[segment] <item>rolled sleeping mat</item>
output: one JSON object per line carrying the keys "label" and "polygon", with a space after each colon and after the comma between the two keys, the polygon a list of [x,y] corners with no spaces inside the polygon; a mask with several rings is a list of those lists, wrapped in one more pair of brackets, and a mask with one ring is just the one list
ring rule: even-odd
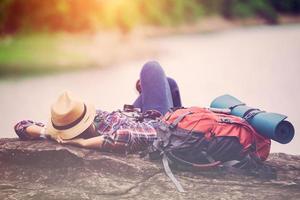
{"label": "rolled sleeping mat", "polygon": [[287,144],[293,139],[294,135],[294,127],[289,121],[285,120],[288,117],[282,114],[265,112],[255,108],[250,107],[236,98],[230,95],[223,95],[213,100],[210,106],[211,108],[215,108],[230,109],[232,115],[238,116],[246,119],[250,124],[259,134],[283,144]]}

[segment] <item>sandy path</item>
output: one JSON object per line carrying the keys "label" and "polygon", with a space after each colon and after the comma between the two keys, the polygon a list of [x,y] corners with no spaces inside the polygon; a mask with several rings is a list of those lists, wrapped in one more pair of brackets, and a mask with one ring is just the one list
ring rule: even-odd
{"label": "sandy path", "polygon": [[[252,106],[256,106],[262,109],[286,114],[295,126],[296,132],[300,127],[300,119],[299,114],[300,108],[296,106],[300,99],[300,81],[298,77],[300,73],[300,25],[248,28],[208,34],[180,35],[153,39],[149,42],[162,50],[159,57],[148,57],[160,61],[166,72],[177,80],[181,89],[183,102],[187,106],[191,105],[208,106],[212,99],[219,95],[226,93],[232,94]],[[125,103],[131,103],[137,94],[133,88],[141,67],[145,60],[141,60],[122,64],[108,69],[95,70],[17,80],[0,81],[0,113],[1,137],[14,137],[12,125],[20,119],[35,119],[43,121],[47,119],[50,103],[54,101],[58,93],[66,89],[82,96],[88,101],[95,103],[98,107],[107,110],[113,110],[121,107]],[[296,133],[295,139],[289,145],[283,145],[273,142],[272,151],[299,154],[300,136]]]}

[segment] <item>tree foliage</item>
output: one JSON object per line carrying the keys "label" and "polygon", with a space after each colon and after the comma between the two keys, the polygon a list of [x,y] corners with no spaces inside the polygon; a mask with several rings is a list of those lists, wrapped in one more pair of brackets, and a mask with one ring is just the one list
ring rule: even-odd
{"label": "tree foliage", "polygon": [[272,23],[277,23],[277,12],[295,14],[299,14],[300,10],[300,0],[204,0],[0,0],[0,33],[11,33],[33,31],[45,31],[49,32],[62,31],[74,32],[83,31],[92,31],[100,29],[113,28],[119,28],[124,32],[128,32],[134,27],[140,24],[147,24],[163,26],[172,26],[196,20],[203,15],[219,14],[229,18],[244,18],[256,16],[261,17]]}

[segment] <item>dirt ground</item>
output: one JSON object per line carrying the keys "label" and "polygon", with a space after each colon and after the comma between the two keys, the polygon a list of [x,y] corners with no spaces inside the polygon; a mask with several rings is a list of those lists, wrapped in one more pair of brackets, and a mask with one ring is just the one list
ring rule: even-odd
{"label": "dirt ground", "polygon": [[18,79],[4,80],[0,81],[0,115],[1,137],[14,137],[13,124],[22,119],[35,119],[39,121],[47,121],[50,106],[60,92],[69,90],[86,100],[92,102],[99,108],[110,111],[120,108],[126,103],[132,103],[137,95],[134,85],[138,77],[140,68],[148,60],[156,60],[160,62],[168,75],[176,79],[180,87],[183,102],[185,106],[208,106],[215,97],[227,93],[235,96],[249,105],[268,111],[286,114],[294,125],[296,131],[295,138],[290,144],[282,145],[275,142],[272,143],[272,152],[283,152],[293,154],[299,154],[300,137],[297,132],[300,127],[299,109],[297,105],[300,100],[300,81],[298,77],[300,73],[300,25],[285,25],[281,26],[264,26],[198,34],[184,34],[152,38],[147,41],[149,48],[155,48],[160,54],[149,54],[146,59],[136,60],[116,65],[103,69],[93,69],[84,71],[37,77]]}

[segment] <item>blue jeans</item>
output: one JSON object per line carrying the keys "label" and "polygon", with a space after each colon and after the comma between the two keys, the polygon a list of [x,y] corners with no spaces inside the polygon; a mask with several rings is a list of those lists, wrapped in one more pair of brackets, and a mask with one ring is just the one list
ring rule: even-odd
{"label": "blue jeans", "polygon": [[181,101],[179,89],[176,81],[171,78],[167,78],[162,68],[158,62],[154,61],[151,61],[144,64],[140,74],[141,88],[142,91],[139,97],[135,101],[133,105],[138,108],[139,108],[144,112],[148,110],[156,110],[160,112],[163,116],[170,108],[175,107],[181,107]]}

